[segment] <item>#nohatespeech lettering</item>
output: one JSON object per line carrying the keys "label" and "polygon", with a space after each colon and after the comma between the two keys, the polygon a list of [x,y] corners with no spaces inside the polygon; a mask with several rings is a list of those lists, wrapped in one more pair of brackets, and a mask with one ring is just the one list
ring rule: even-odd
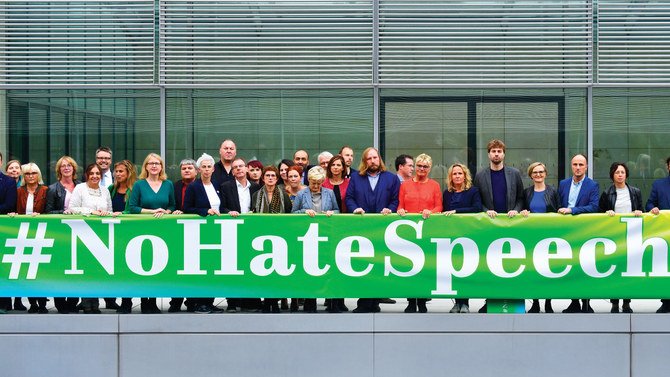
{"label": "#nohatespeech lettering", "polygon": [[[484,268],[497,277],[509,279],[517,277],[526,272],[527,249],[523,242],[515,238],[498,238],[489,243],[483,254],[474,239],[464,237],[430,238],[431,250],[424,250],[416,241],[423,239],[424,221],[398,220],[390,222],[384,230],[382,246],[363,236],[347,236],[336,242],[333,265],[319,261],[319,247],[332,240],[319,232],[319,222],[310,223],[302,236],[290,241],[275,235],[261,235],[253,238],[250,245],[238,245],[238,231],[246,222],[242,219],[217,219],[209,222],[202,219],[180,219],[176,222],[183,227],[184,236],[183,251],[183,268],[176,271],[177,275],[243,275],[247,272],[262,277],[270,275],[289,276],[295,273],[297,265],[289,262],[289,243],[302,245],[302,270],[308,275],[316,277],[335,272],[350,277],[361,277],[379,273],[379,253],[383,253],[383,276],[412,277],[421,272],[426,264],[426,252],[434,255],[435,283],[432,295],[454,296],[459,293],[453,285],[453,278],[465,279]],[[643,239],[641,218],[623,217],[619,220],[626,225],[626,267],[619,275],[623,277],[670,277],[668,269],[668,244],[663,238],[655,237]],[[108,227],[107,239],[103,240],[84,219],[61,219],[71,230],[70,268],[63,272],[67,275],[80,275],[85,273],[77,261],[81,253],[90,253],[109,276],[115,274],[115,248],[114,227],[123,220],[116,218],[100,220]],[[126,267],[133,273],[142,276],[156,276],[166,269],[170,256],[168,244],[161,236],[144,234],[135,236],[124,247]],[[573,246],[563,238],[543,238],[532,246],[532,266],[528,271],[548,278],[560,278],[572,271]],[[598,254],[608,256],[617,252],[617,243],[610,238],[594,237],[579,245],[579,266],[585,275],[594,278],[603,278],[613,275],[617,266],[611,265],[604,270],[601,261],[597,267]],[[203,252],[220,254],[220,265],[213,271],[205,269],[201,262]],[[205,225],[209,233],[214,228],[221,233],[220,243],[208,244],[201,242],[201,232]],[[240,250],[249,251],[249,246],[258,253],[243,270],[238,260]],[[643,271],[643,255],[646,249],[651,251],[652,265],[649,272]],[[149,249],[151,263],[142,263],[142,253]],[[407,237],[407,230],[400,236],[398,230],[406,226],[414,237]],[[516,264],[505,263],[514,260],[521,262]],[[26,240],[26,247],[30,247],[30,240]],[[11,281],[19,276],[10,276]]]}

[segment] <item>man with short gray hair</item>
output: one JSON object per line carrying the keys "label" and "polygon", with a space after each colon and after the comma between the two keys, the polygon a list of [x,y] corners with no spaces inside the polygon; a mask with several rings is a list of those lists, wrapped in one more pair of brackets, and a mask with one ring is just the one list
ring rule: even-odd
{"label": "man with short gray hair", "polygon": [[[187,187],[196,179],[197,174],[196,161],[189,158],[187,158],[180,161],[180,169],[181,179],[174,182],[175,209],[183,211],[184,209],[183,204]],[[173,297],[170,301],[168,311],[170,313],[180,312],[184,299],[180,297]],[[193,299],[186,299],[186,305],[187,311],[192,312],[196,309],[196,303],[192,303]]]}
{"label": "man with short gray hair", "polygon": [[320,166],[325,170],[327,170],[328,163],[329,163],[333,156],[333,154],[327,151],[323,151],[317,157],[319,165]]}

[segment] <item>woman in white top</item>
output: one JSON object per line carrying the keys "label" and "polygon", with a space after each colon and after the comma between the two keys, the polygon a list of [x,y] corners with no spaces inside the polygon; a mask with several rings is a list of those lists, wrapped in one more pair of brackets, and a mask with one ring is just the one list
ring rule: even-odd
{"label": "woman in white top", "polygon": [[[100,185],[102,174],[99,166],[93,163],[88,165],[85,170],[84,176],[85,182],[77,185],[72,194],[69,208],[62,213],[67,214],[92,215],[101,216],[107,216],[112,214],[112,204],[110,194],[107,188]],[[82,298],[81,303],[84,313],[89,314],[100,314],[98,298]]]}
{"label": "woman in white top", "polygon": [[[641,193],[640,189],[627,184],[627,179],[629,175],[629,169],[625,163],[621,162],[615,162],[610,166],[609,173],[610,177],[613,183],[609,188],[602,193],[599,201],[600,211],[608,214],[609,216],[613,216],[617,213],[632,214],[639,217],[642,213],[643,207]],[[631,299],[624,299],[621,311],[625,313],[631,313],[633,312],[630,306]],[[611,312],[616,313],[620,312],[619,303],[619,299],[611,299]]]}
{"label": "woman in white top", "polygon": [[106,216],[112,214],[112,203],[110,194],[107,188],[100,185],[102,175],[100,167],[96,164],[90,164],[86,167],[85,174],[85,182],[77,185],[74,190],[71,197],[68,209],[64,211],[64,214],[72,214],[89,215]]}
{"label": "woman in white top", "polygon": [[220,215],[220,207],[221,203],[219,185],[211,180],[213,175],[215,162],[212,156],[205,153],[196,161],[196,166],[200,174],[200,178],[189,184],[186,190],[183,206],[185,213],[198,214],[201,216],[216,215]]}

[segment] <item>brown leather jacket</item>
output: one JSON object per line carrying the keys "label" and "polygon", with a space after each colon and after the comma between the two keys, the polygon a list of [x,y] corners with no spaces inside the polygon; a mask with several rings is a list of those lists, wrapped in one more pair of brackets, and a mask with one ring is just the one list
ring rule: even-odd
{"label": "brown leather jacket", "polygon": [[[39,185],[35,193],[34,197],[33,212],[38,213],[44,213],[46,204],[46,199],[48,188],[44,185]],[[26,214],[26,207],[28,196],[28,191],[26,186],[22,186],[17,189],[17,206],[16,206],[18,214]]]}

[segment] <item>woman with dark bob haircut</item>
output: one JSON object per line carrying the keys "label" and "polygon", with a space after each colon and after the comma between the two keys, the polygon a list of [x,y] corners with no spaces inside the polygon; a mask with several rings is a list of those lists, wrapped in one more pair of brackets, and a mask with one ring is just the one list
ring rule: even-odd
{"label": "woman with dark bob haircut", "polygon": [[[263,186],[253,194],[251,204],[252,202],[253,213],[291,213],[292,207],[291,201],[285,191],[279,188],[277,184],[279,176],[279,170],[275,167],[270,165],[264,168],[263,173]],[[279,302],[279,298],[265,298],[263,304],[263,312],[268,313],[280,313]]]}
{"label": "woman with dark bob haircut", "polygon": [[[635,216],[641,216],[643,211],[641,192],[639,188],[628,185],[626,180],[629,176],[629,170],[626,164],[622,162],[615,162],[610,166],[609,175],[613,183],[610,187],[601,194],[599,202],[600,210],[610,216],[614,216],[615,213],[628,214],[632,214]],[[621,311],[625,313],[631,313],[633,312],[630,306],[631,299],[624,299]],[[620,312],[618,299],[611,299],[611,312],[616,314]]]}

